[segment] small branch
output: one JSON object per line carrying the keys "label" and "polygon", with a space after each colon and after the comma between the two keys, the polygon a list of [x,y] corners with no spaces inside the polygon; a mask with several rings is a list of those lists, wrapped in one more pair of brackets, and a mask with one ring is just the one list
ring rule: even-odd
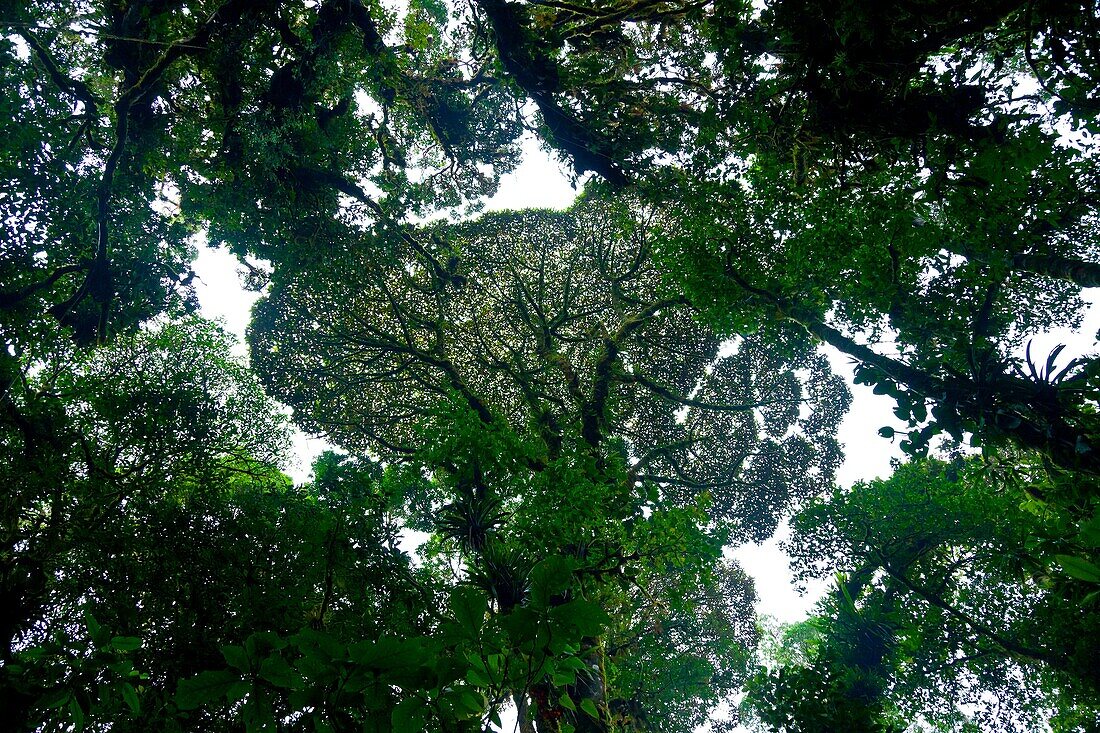
{"label": "small branch", "polygon": [[777,404],[804,403],[804,399],[777,399],[740,403],[709,403],[687,397],[682,397],[676,394],[670,389],[636,372],[619,372],[620,381],[640,384],[664,399],[685,406],[720,412],[745,412],[759,408]]}
{"label": "small branch", "polygon": [[16,304],[42,290],[50,288],[57,280],[66,275],[82,271],[86,266],[79,265],[68,265],[57,268],[51,272],[49,276],[43,280],[33,283],[13,292],[0,292],[0,308],[9,309]]}

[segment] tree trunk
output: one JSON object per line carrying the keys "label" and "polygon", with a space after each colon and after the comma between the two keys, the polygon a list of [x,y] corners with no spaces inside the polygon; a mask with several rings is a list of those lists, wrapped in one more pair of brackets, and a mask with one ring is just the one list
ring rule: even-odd
{"label": "tree trunk", "polygon": [[522,693],[515,693],[512,697],[517,710],[517,725],[519,733],[536,733],[534,725],[529,715],[529,707],[526,694]]}
{"label": "tree trunk", "polygon": [[577,172],[594,171],[616,188],[626,186],[630,182],[624,172],[608,153],[611,146],[610,141],[598,131],[589,128],[574,114],[555,99],[554,94],[559,91],[559,75],[556,63],[532,43],[525,16],[519,5],[501,0],[477,0],[477,4],[485,13],[493,27],[496,48],[502,64],[512,78],[537,105],[547,128],[558,146],[572,157]]}

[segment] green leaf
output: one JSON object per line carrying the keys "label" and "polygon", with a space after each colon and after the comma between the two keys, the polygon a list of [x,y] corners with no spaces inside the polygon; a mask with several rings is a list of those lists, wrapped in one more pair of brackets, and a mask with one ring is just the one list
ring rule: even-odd
{"label": "green leaf", "polygon": [[93,641],[96,646],[104,646],[108,641],[108,637],[107,633],[97,621],[90,611],[85,610],[84,613],[85,624]]}
{"label": "green leaf", "polygon": [[195,709],[207,703],[219,700],[225,696],[233,686],[241,681],[239,674],[226,670],[204,671],[192,679],[180,680],[175,697],[176,705],[183,710]]}
{"label": "green leaf", "polygon": [[404,699],[395,706],[392,712],[391,719],[394,733],[423,733],[426,726],[426,715],[425,704],[421,699],[413,697]]}
{"label": "green leaf", "polygon": [[555,686],[562,687],[576,683],[576,672],[571,670],[567,670],[565,671],[555,671],[552,675],[552,681]]}
{"label": "green leaf", "polygon": [[344,658],[347,650],[342,642],[330,635],[310,628],[305,628],[292,638],[305,656],[323,657],[325,662]]}
{"label": "green leaf", "polygon": [[113,649],[124,652],[133,651],[141,647],[142,642],[139,637],[125,636],[116,636],[111,639],[110,645]]}
{"label": "green leaf", "polygon": [[476,638],[479,634],[483,624],[488,606],[488,599],[482,590],[469,586],[459,586],[452,591],[450,599],[451,610],[460,628],[471,638]]}
{"label": "green leaf", "polygon": [[539,615],[529,608],[520,606],[508,614],[498,618],[497,622],[506,633],[513,644],[519,644],[534,639],[538,632],[540,621]]}
{"label": "green leaf", "polygon": [[220,646],[220,652],[226,661],[230,666],[243,672],[249,671],[250,667],[249,657],[244,647],[233,645]]}
{"label": "green leaf", "polygon": [[375,669],[394,669],[414,667],[430,662],[430,656],[422,638],[401,639],[389,634],[383,634],[376,642],[367,641],[349,645],[348,650],[349,657],[356,663]]}
{"label": "green leaf", "polygon": [[592,636],[598,636],[611,622],[610,616],[597,604],[580,598],[550,610],[551,618],[560,624],[571,626],[576,629],[581,637]]}
{"label": "green leaf", "polygon": [[251,634],[245,641],[244,647],[250,657],[256,657],[266,656],[271,651],[275,651],[280,650],[286,647],[287,642],[275,633],[263,631]]}
{"label": "green leaf", "polygon": [[135,716],[140,714],[140,701],[133,686],[128,683],[122,683],[119,687],[124,700]]}
{"label": "green leaf", "polygon": [[491,687],[491,681],[483,670],[471,667],[467,670],[465,678],[468,683],[477,687],[486,688]]}
{"label": "green leaf", "polygon": [[447,693],[447,698],[460,718],[480,717],[486,706],[486,698],[474,689],[465,686],[461,686]]}
{"label": "green leaf", "polygon": [[261,733],[265,731],[276,731],[277,727],[274,710],[266,692],[261,689],[254,689],[244,704],[241,716],[244,722],[246,733]]}
{"label": "green leaf", "polygon": [[594,719],[599,720],[599,714],[595,704],[590,698],[583,698],[580,703],[580,708],[587,714]]}
{"label": "green leaf", "polygon": [[66,690],[62,688],[57,688],[48,692],[39,699],[38,704],[46,708],[61,708],[70,700],[71,694]]}
{"label": "green leaf", "polygon": [[1100,583],[1100,567],[1087,560],[1076,556],[1060,555],[1055,555],[1056,560],[1066,573],[1072,577],[1089,582]]}
{"label": "green leaf", "polygon": [[74,697],[70,697],[68,703],[68,707],[73,726],[73,733],[79,733],[83,730],[85,722],[85,713],[79,702]]}
{"label": "green leaf", "polygon": [[568,657],[560,660],[559,659],[558,666],[567,669],[576,671],[587,670],[589,667],[583,660],[578,657]]}
{"label": "green leaf", "polygon": [[550,598],[567,590],[571,581],[574,567],[574,562],[562,556],[553,556],[542,561],[533,567],[530,574],[531,582],[530,602],[533,608],[545,608],[549,606]]}
{"label": "green leaf", "polygon": [[134,670],[133,663],[127,659],[120,659],[107,664],[107,669],[119,676],[128,677],[136,676],[139,674]]}
{"label": "green leaf", "polygon": [[260,666],[259,677],[269,682],[276,687],[287,689],[295,689],[299,687],[302,681],[300,676],[294,668],[281,656],[275,655],[264,660]]}
{"label": "green leaf", "polygon": [[847,587],[848,579],[846,575],[842,573],[838,573],[836,577],[836,582],[839,590],[840,590],[846,606],[850,610],[857,613],[854,601]]}
{"label": "green leaf", "polygon": [[225,694],[226,700],[230,703],[235,703],[245,698],[252,689],[253,686],[251,682],[241,679],[231,685]]}
{"label": "green leaf", "polygon": [[563,692],[558,702],[561,707],[568,709],[572,711],[576,711],[577,710],[576,706],[568,694],[569,693]]}
{"label": "green leaf", "polygon": [[1080,524],[1078,538],[1080,542],[1090,547],[1100,547],[1100,511],[1091,518],[1085,521]]}

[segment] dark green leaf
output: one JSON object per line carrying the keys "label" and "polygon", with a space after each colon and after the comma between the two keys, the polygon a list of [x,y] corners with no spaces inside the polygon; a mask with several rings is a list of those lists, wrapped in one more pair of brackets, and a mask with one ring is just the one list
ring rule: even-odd
{"label": "dark green leaf", "polygon": [[584,599],[578,599],[554,608],[550,612],[551,618],[562,625],[567,625],[575,628],[581,637],[592,637],[600,635],[610,623],[610,617],[599,605]]}
{"label": "dark green leaf", "polygon": [[68,703],[68,708],[73,726],[73,733],[79,733],[83,730],[85,722],[85,714],[82,707],[75,697],[70,697]]}
{"label": "dark green leaf", "polygon": [[1100,583],[1100,567],[1089,561],[1083,558],[1059,554],[1055,555],[1055,559],[1067,574],[1075,578],[1089,582],[1096,583]]}
{"label": "dark green leaf", "polygon": [[124,700],[134,715],[140,714],[140,701],[133,686],[128,683],[120,683],[120,690]]}
{"label": "dark green leaf", "polygon": [[460,628],[471,638],[476,638],[480,632],[488,607],[488,600],[484,592],[479,589],[469,586],[459,586],[452,591],[450,602],[452,612]]}
{"label": "dark green leaf", "polygon": [[293,667],[281,656],[277,655],[266,658],[260,665],[259,676],[276,687],[287,689],[297,689],[301,684],[301,677]]}
{"label": "dark green leaf", "polygon": [[241,681],[239,674],[226,670],[205,671],[193,678],[180,681],[175,697],[176,704],[180,709],[187,710],[199,707],[207,703],[217,701],[225,697],[230,688]]}
{"label": "dark green leaf", "polygon": [[114,636],[111,641],[111,647],[118,651],[133,651],[141,647],[142,643],[140,637],[120,636]]}
{"label": "dark green leaf", "polygon": [[553,556],[542,561],[532,568],[530,575],[531,581],[531,591],[530,598],[533,608],[544,608],[549,606],[551,597],[562,593],[567,590],[572,579],[574,564],[570,559],[559,556]]}
{"label": "dark green leaf", "polygon": [[229,666],[246,673],[250,668],[249,657],[243,646],[227,645],[220,648],[221,653]]}
{"label": "dark green leaf", "polygon": [[418,698],[412,697],[403,700],[394,707],[391,718],[394,733],[424,733],[427,719],[427,711],[424,702]]}

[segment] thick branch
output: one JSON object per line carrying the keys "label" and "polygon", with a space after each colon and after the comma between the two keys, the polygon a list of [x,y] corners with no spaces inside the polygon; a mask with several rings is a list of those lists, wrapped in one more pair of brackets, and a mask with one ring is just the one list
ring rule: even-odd
{"label": "thick branch", "polygon": [[56,281],[65,275],[81,271],[86,266],[77,264],[59,267],[54,270],[43,280],[28,285],[16,291],[10,292],[0,292],[0,308],[8,309],[41,290],[50,288]]}
{"label": "thick branch", "polygon": [[[960,416],[993,429],[1012,439],[1023,447],[1044,453],[1061,466],[1069,470],[1100,474],[1100,450],[1091,449],[1087,435],[1076,429],[1060,413],[1061,405],[1042,405],[1036,385],[1027,381],[1005,375],[998,377],[992,387],[957,378],[942,378],[884,355],[854,341],[828,325],[812,312],[800,307],[773,293],[750,284],[728,267],[727,275],[747,291],[777,308],[783,317],[800,325],[812,335],[864,364],[872,366],[916,394],[956,410]],[[1021,400],[1039,417],[1038,421],[1020,413],[1015,405]]]}
{"label": "thick branch", "polygon": [[559,90],[558,72],[555,63],[539,50],[518,5],[502,0],[477,0],[477,4],[486,14],[493,28],[496,47],[503,66],[520,87],[537,105],[552,137],[559,147],[572,157],[577,172],[594,171],[614,186],[619,187],[629,184],[629,179],[610,154],[613,145],[606,137],[590,128],[573,113],[560,105],[554,97]]}
{"label": "thick branch", "polygon": [[82,80],[70,78],[61,71],[46,48],[39,41],[31,30],[27,28],[19,31],[19,35],[24,39],[57,87],[63,91],[71,93],[84,105],[86,115],[93,120],[99,117],[98,107],[100,102],[98,98]]}
{"label": "thick branch", "polygon": [[995,643],[1009,653],[1058,668],[1065,667],[1064,660],[1045,650],[1023,645],[999,633],[991,627],[971,617],[946,601],[941,597],[912,582],[902,573],[898,572],[888,563],[883,561],[882,567],[893,579],[930,604],[942,610],[977,633]]}
{"label": "thick branch", "polygon": [[1053,278],[1067,280],[1085,288],[1100,287],[1100,264],[1081,260],[1051,255],[1039,255],[1017,254],[1012,259],[1012,268],[1038,274]]}
{"label": "thick branch", "polygon": [[786,399],[777,399],[738,403],[710,403],[678,395],[669,388],[635,371],[627,372],[623,371],[618,374],[619,381],[640,384],[659,396],[671,402],[685,406],[717,412],[745,412],[775,404],[792,403],[801,403],[805,401],[801,399],[790,400]]}

